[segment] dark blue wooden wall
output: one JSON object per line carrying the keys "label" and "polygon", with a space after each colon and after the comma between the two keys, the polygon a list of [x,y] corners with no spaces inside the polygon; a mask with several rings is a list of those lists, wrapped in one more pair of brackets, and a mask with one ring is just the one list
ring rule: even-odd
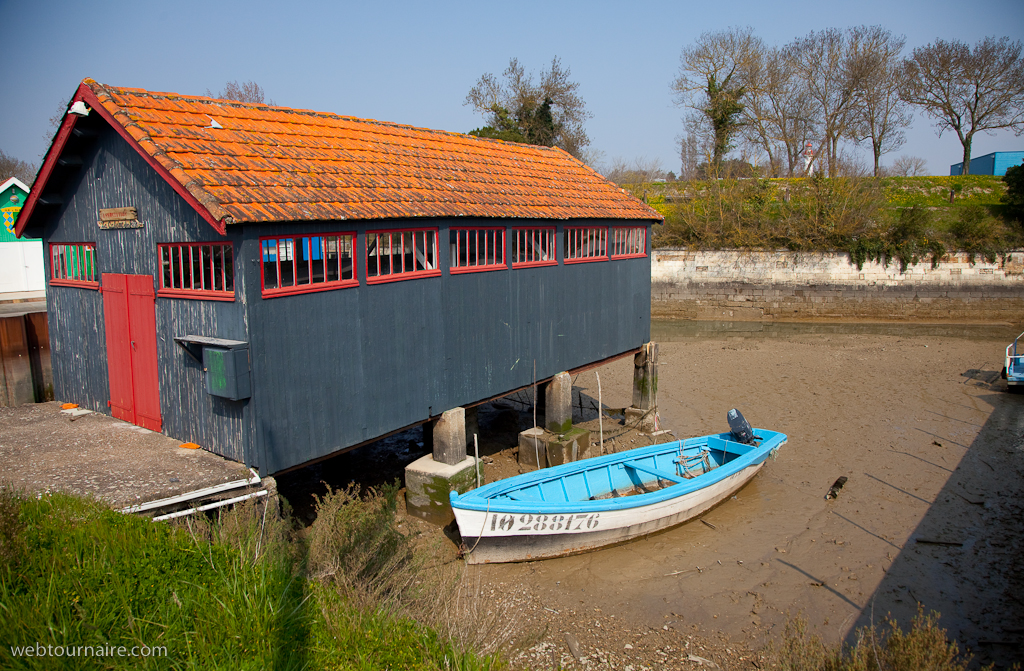
{"label": "dark blue wooden wall", "polygon": [[[45,225],[44,250],[47,277],[50,277],[49,242],[96,242],[98,272],[150,275],[157,281],[158,266],[157,243],[225,240],[208,224],[114,131],[105,126],[83,157],[83,168],[67,184],[63,192],[64,204]],[[248,402],[230,402],[207,394],[201,368],[173,340],[174,336],[192,334],[246,341],[244,293],[236,290],[235,303],[158,297],[155,303],[161,413],[164,433],[240,461],[252,461],[246,449],[251,443],[252,417]],[[101,292],[89,289],[48,285],[47,294],[55,397],[100,412],[110,414],[105,331]],[[98,209],[136,206],[143,229],[102,230],[97,226]],[[236,288],[244,282],[244,270],[236,264]],[[241,231],[230,230],[228,240],[238,241]]]}
{"label": "dark blue wooden wall", "polygon": [[[253,370],[257,450],[270,473],[299,464],[440,414],[444,410],[489,398],[532,383],[535,359],[538,380],[636,348],[650,339],[650,257],[453,275],[448,273],[448,226],[530,225],[527,221],[444,220],[429,222],[420,219],[380,223],[346,222],[345,230],[357,229],[360,287],[262,300],[258,281],[247,285]],[[363,250],[365,230],[422,226],[438,225],[442,276],[366,285]],[[337,232],[338,223],[315,225],[249,226],[243,246],[249,278],[258,279],[259,236]],[[559,260],[563,257],[562,223],[558,225]],[[622,222],[595,221],[599,226]]]}
{"label": "dark blue wooden wall", "polygon": [[[223,239],[116,133],[105,127],[84,158],[84,167],[65,185],[63,207],[45,224],[44,242],[96,242],[99,272],[152,275],[157,282],[159,242],[232,241],[235,246],[235,302],[156,297],[160,399],[164,433],[272,473],[323,456],[440,414],[447,409],[476,402],[532,383],[534,360],[538,380],[636,348],[650,338],[650,257],[454,275],[448,274],[448,225],[551,225],[550,221],[424,220],[231,226]],[[47,293],[56,398],[109,414],[109,392],[102,296],[95,290],[50,286]],[[356,230],[360,287],[266,299],[261,298],[259,236]],[[441,276],[371,285],[365,284],[364,232],[369,229],[434,226],[439,228]],[[201,367],[173,342],[173,336],[201,335],[249,342],[252,365],[252,399],[234,402],[206,394]],[[137,207],[144,229],[100,230],[96,222],[99,208]],[[558,259],[563,258],[563,223],[558,223]],[[600,225],[632,222],[594,221]],[[511,258],[511,233],[506,244]]]}

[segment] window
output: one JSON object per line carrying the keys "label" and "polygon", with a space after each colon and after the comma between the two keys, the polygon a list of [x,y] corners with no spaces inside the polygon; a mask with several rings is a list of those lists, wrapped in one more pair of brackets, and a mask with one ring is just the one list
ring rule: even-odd
{"label": "window", "polygon": [[358,285],[354,254],[355,234],[350,232],[308,236],[261,238],[262,296],[268,297],[337,289]]}
{"label": "window", "polygon": [[450,272],[454,274],[459,273],[501,269],[506,268],[505,253],[505,230],[501,228],[480,228],[466,229],[458,228],[450,230]]}
{"label": "window", "polygon": [[438,229],[413,229],[411,230],[366,232],[367,283],[378,283],[422,277],[438,276],[442,273],[438,267],[437,249]]}
{"label": "window", "polygon": [[566,227],[564,231],[565,241],[565,263],[572,263],[604,260],[608,259],[607,248],[608,229],[603,227]]}
{"label": "window", "polygon": [[612,227],[612,245],[611,254],[612,258],[629,258],[646,256],[646,227]]}
{"label": "window", "polygon": [[96,263],[96,252],[95,243],[52,243],[50,247],[51,271],[51,284],[58,286],[80,286],[94,288],[99,287]]}
{"label": "window", "polygon": [[217,300],[234,300],[233,269],[233,249],[230,243],[170,243],[158,245],[160,263],[161,283],[157,296],[191,298]]}
{"label": "window", "polygon": [[543,228],[513,228],[514,241],[512,267],[522,267],[552,265],[557,264],[556,251],[556,232],[554,227],[547,227]]}

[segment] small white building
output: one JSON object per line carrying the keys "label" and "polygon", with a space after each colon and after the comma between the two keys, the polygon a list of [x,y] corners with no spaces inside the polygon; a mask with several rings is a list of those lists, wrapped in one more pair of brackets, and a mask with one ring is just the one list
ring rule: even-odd
{"label": "small white building", "polygon": [[14,233],[15,223],[29,193],[30,188],[14,176],[0,185],[0,211],[2,211],[4,225],[0,230],[0,301],[20,299],[41,298],[45,296],[45,285],[43,248],[41,239],[19,238]]}

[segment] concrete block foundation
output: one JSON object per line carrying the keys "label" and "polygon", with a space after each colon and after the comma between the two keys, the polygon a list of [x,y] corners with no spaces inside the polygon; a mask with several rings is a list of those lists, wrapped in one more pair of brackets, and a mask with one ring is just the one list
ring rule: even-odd
{"label": "concrete block foundation", "polygon": [[639,431],[645,433],[652,433],[660,429],[658,413],[656,408],[644,409],[630,407],[625,409],[625,422],[626,426],[635,428]]}
{"label": "concrete block foundation", "polygon": [[519,433],[519,463],[521,471],[530,471],[592,457],[598,455],[598,448],[591,445],[591,432],[581,428],[570,428],[566,433],[556,434],[537,427]]}
{"label": "concrete block foundation", "polygon": [[518,459],[521,470],[534,470],[547,467],[547,436],[551,436],[542,427],[535,427],[519,433],[519,446]]}
{"label": "concrete block foundation", "polygon": [[432,455],[425,455],[407,466],[405,472],[407,514],[420,518],[437,525],[443,526],[448,524],[455,518],[449,502],[449,493],[454,490],[461,494],[476,487],[476,458],[468,456],[457,464],[451,465],[435,461]]}
{"label": "concrete block foundation", "polygon": [[591,446],[591,432],[581,428],[572,428],[567,432],[560,435],[552,435],[546,445],[546,452],[549,465],[554,466],[596,456],[598,451],[598,446]]}

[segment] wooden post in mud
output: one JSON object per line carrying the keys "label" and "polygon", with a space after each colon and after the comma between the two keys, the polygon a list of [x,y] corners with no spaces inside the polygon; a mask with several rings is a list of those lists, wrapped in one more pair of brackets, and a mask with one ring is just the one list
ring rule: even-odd
{"label": "wooden post in mud", "polygon": [[634,366],[632,406],[626,409],[626,424],[635,426],[639,431],[652,432],[658,429],[657,400],[658,370],[658,344],[654,342],[649,342],[644,344],[634,358]]}

